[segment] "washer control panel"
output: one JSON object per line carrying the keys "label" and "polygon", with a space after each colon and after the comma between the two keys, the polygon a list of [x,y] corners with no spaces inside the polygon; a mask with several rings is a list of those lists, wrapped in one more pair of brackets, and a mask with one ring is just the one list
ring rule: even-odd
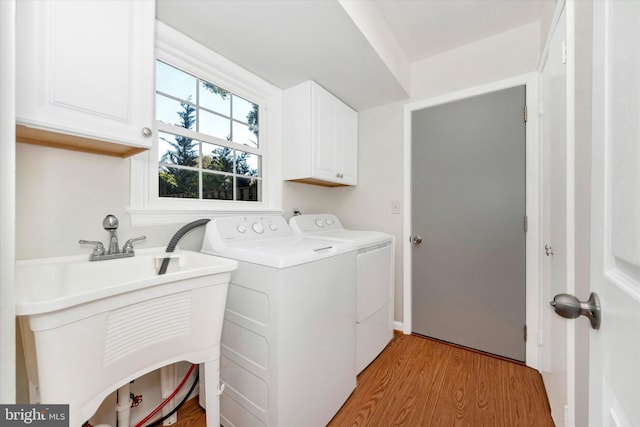
{"label": "washer control panel", "polygon": [[218,217],[209,222],[205,234],[205,240],[215,241],[225,244],[291,236],[295,235],[283,217],[276,215],[266,215],[262,216],[240,216]]}

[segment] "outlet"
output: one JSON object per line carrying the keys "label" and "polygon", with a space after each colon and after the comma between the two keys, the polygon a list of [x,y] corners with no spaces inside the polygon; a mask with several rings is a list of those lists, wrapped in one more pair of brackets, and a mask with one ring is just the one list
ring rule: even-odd
{"label": "outlet", "polygon": [[391,213],[394,214],[400,214],[401,212],[401,206],[400,201],[394,201],[396,200],[392,201],[391,202]]}

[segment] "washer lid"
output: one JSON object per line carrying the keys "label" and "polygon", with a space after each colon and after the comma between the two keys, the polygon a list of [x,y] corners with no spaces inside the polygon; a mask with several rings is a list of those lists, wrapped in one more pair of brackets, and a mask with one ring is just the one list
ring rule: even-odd
{"label": "washer lid", "polygon": [[202,247],[202,252],[247,262],[279,268],[284,268],[314,261],[354,250],[355,246],[350,242],[308,238],[295,235],[282,216],[244,216],[242,217],[227,217],[215,218],[207,224]]}

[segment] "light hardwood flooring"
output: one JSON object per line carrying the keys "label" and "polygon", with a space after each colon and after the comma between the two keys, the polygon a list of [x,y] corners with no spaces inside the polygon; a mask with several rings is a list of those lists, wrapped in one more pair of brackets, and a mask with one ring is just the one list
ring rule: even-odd
{"label": "light hardwood flooring", "polygon": [[[540,373],[521,364],[418,336],[397,334],[394,339],[372,364],[358,376],[358,387],[331,421],[328,427],[389,426],[424,427],[458,426],[481,427],[553,426],[546,394]],[[197,399],[191,399],[180,411],[177,427],[205,427],[205,413],[197,404]]]}

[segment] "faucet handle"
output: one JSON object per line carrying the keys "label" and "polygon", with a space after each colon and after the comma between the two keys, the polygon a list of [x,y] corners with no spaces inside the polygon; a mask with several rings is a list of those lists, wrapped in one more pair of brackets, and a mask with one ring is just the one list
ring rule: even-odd
{"label": "faucet handle", "polygon": [[124,245],[122,251],[124,253],[133,253],[133,242],[138,241],[145,240],[147,236],[140,236],[142,237],[138,237],[127,240]]}
{"label": "faucet handle", "polygon": [[105,253],[105,249],[103,243],[99,241],[98,241],[79,240],[79,244],[90,244],[95,245],[92,255],[94,257],[103,256]]}

